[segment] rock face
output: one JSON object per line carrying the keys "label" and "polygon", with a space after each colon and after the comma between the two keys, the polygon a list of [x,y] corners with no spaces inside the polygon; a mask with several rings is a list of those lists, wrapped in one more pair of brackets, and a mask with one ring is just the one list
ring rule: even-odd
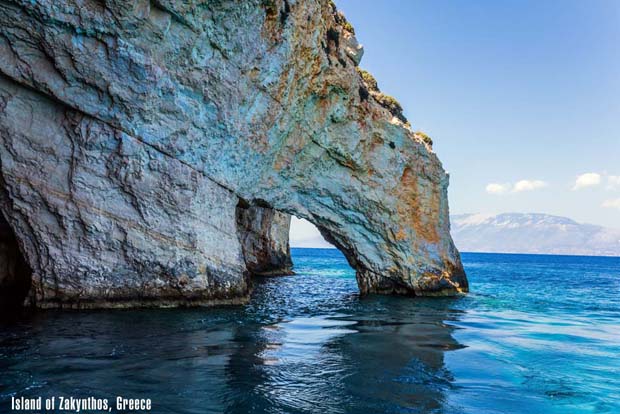
{"label": "rock face", "polygon": [[[449,235],[447,192],[448,177],[430,146],[406,126],[398,103],[369,87],[356,67],[362,51],[343,16],[328,1],[224,0],[204,2],[146,1],[39,0],[34,2],[2,1],[0,10],[0,207],[15,237],[17,247],[31,271],[31,288],[26,302],[39,307],[90,307],[183,305],[241,302],[250,291],[249,274],[267,264],[288,267],[283,238],[274,244],[274,254],[259,249],[285,234],[286,215],[293,214],[315,223],[325,236],[342,250],[356,271],[360,291],[420,295],[447,295],[468,291],[459,255]],[[249,209],[247,217],[236,208]]]}
{"label": "rock face", "polygon": [[289,245],[290,215],[276,211],[272,209],[258,206],[242,206],[237,206],[237,223],[239,235],[246,267],[251,274],[267,276],[284,275],[291,275],[293,265]]}

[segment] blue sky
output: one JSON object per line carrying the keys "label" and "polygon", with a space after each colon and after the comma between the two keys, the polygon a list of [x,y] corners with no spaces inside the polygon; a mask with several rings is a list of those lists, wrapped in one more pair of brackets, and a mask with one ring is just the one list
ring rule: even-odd
{"label": "blue sky", "polygon": [[[503,1],[414,0],[335,0],[355,28],[358,40],[366,47],[361,66],[373,73],[383,91],[398,98],[414,128],[426,131],[435,141],[434,149],[451,175],[450,204],[452,213],[542,212],[570,217],[578,221],[620,227],[620,0]],[[585,176],[576,187],[577,177],[587,173],[596,174]]]}
{"label": "blue sky", "polygon": [[[616,0],[423,0],[335,0],[355,28],[357,37],[366,49],[360,67],[373,73],[382,90],[400,101],[414,129],[424,131],[433,138],[435,150],[451,175],[449,194],[451,213],[538,212],[566,216],[581,222],[620,228],[620,1]],[[291,235],[292,245],[309,245],[322,238],[310,224],[294,220]]]}

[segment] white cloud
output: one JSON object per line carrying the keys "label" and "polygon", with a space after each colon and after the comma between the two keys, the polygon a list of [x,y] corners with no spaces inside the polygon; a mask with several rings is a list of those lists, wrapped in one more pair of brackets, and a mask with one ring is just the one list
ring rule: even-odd
{"label": "white cloud", "polygon": [[585,173],[578,176],[573,187],[573,191],[588,187],[597,186],[601,183],[601,175],[597,173],[591,173]]}
{"label": "white cloud", "polygon": [[609,175],[607,178],[607,189],[613,190],[616,189],[620,189],[620,176]]}
{"label": "white cloud", "polygon": [[541,180],[520,180],[514,185],[513,192],[531,191],[547,187],[547,183]]}
{"label": "white cloud", "polygon": [[495,195],[503,194],[509,191],[511,187],[510,184],[505,184],[491,183],[486,186],[486,192],[490,194],[497,194]]}
{"label": "white cloud", "polygon": [[508,183],[501,184],[497,183],[491,183],[486,186],[486,192],[490,194],[499,195],[510,193],[515,193],[527,191],[531,191],[543,188],[548,186],[548,184],[541,180],[520,180],[514,184]]}
{"label": "white cloud", "polygon": [[620,198],[616,198],[618,199],[613,199],[604,201],[602,205],[602,207],[607,208],[613,208],[620,209]]}

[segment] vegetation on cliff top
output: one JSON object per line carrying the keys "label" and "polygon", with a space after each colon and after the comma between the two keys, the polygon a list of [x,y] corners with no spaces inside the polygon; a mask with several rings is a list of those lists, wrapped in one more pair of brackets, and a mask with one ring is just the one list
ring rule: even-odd
{"label": "vegetation on cliff top", "polygon": [[363,69],[357,68],[357,70],[361,77],[371,96],[382,106],[387,109],[394,116],[408,126],[408,121],[403,113],[403,109],[400,103],[392,96],[382,93],[379,88],[376,80],[373,75]]}
{"label": "vegetation on cliff top", "polygon": [[361,76],[368,89],[371,91],[379,92],[378,84],[374,76],[367,71],[357,67],[356,69]]}
{"label": "vegetation on cliff top", "polygon": [[355,34],[355,32],[354,28],[350,22],[348,22],[348,21],[343,13],[337,9],[337,7],[334,1],[330,0],[329,3],[330,6],[334,15],[334,18],[336,22],[337,23],[343,27],[343,29],[351,33],[351,34]]}
{"label": "vegetation on cliff top", "polygon": [[421,131],[417,131],[413,134],[416,136],[420,138],[427,144],[432,147],[433,143],[433,141],[428,135]]}

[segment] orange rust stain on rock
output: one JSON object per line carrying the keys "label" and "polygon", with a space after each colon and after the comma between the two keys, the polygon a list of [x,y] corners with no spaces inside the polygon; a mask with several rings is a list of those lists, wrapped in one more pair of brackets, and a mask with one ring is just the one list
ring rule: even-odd
{"label": "orange rust stain on rock", "polygon": [[274,43],[281,41],[282,37],[282,26],[279,21],[279,6],[275,1],[271,4],[264,5],[265,13],[265,21],[263,22],[262,33],[263,38],[270,40]]}
{"label": "orange rust stain on rock", "polygon": [[277,158],[274,163],[273,165],[273,169],[276,171],[280,171],[286,164],[281,158]]}
{"label": "orange rust stain on rock", "polygon": [[345,159],[341,164],[346,167],[353,170],[356,170],[357,165],[350,159]]}
{"label": "orange rust stain on rock", "polygon": [[436,226],[433,224],[439,222],[438,218],[440,209],[439,203],[440,199],[437,194],[431,194],[429,198],[423,199],[425,195],[421,193],[416,173],[409,167],[405,167],[400,180],[401,185],[397,190],[397,196],[399,200],[397,211],[402,223],[414,229],[417,235],[421,237],[429,243],[438,243],[440,239]]}

